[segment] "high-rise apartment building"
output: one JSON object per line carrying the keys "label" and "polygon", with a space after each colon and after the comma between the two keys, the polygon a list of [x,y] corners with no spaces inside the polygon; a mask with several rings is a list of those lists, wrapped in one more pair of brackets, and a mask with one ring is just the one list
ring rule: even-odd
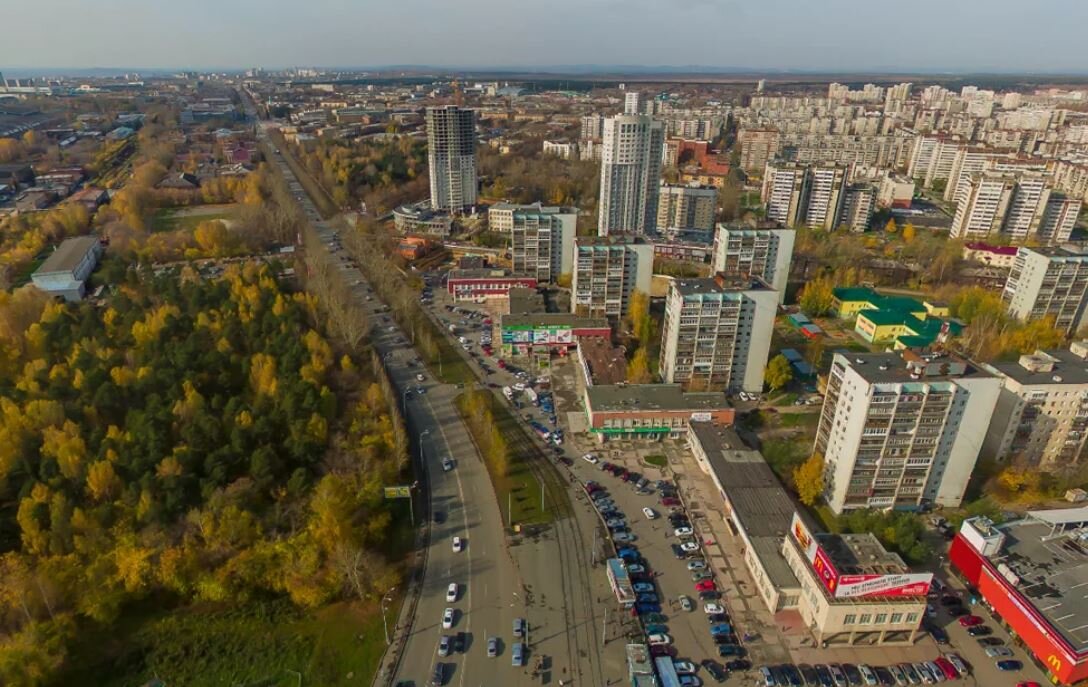
{"label": "high-rise apartment building", "polygon": [[1081,201],[1053,191],[1051,180],[1039,174],[1003,174],[989,172],[975,175],[966,183],[961,193],[950,234],[954,238],[979,239],[996,233],[1018,243],[1034,236],[1042,244],[1055,245],[1063,243],[1069,239],[1081,207]]}
{"label": "high-rise apartment building", "polygon": [[659,232],[694,230],[708,232],[713,230],[716,211],[718,191],[716,187],[697,184],[664,184],[660,187],[656,225]]}
{"label": "high-rise apartment building", "polygon": [[624,106],[624,114],[633,115],[640,114],[640,93],[637,91],[625,91]]}
{"label": "high-rise apartment building", "polygon": [[601,237],[616,233],[650,234],[655,233],[664,138],[664,125],[648,116],[623,114],[608,118],[604,124],[599,205],[599,217],[598,232]]}
{"label": "high-rise apartment building", "polygon": [[943,199],[947,202],[953,202],[958,201],[973,175],[977,174],[985,170],[992,161],[999,157],[999,152],[985,148],[964,145],[959,147],[955,154],[943,195]]}
{"label": "high-rise apartment building", "polygon": [[1076,463],[1088,437],[1088,349],[1084,342],[1075,342],[1069,350],[1051,350],[1022,355],[1017,362],[997,362],[983,366],[1002,380],[1002,387],[983,449],[983,456],[1035,466],[1046,471],[1065,469]]}
{"label": "high-rise apartment building", "polygon": [[[515,275],[534,277],[539,282],[556,282],[561,275],[572,275],[577,213],[575,208],[522,208],[512,212],[511,247],[512,268]],[[560,212],[547,212],[554,209]]]}
{"label": "high-rise apartment building", "polygon": [[713,271],[731,277],[758,276],[778,293],[779,303],[783,303],[789,275],[796,233],[794,229],[778,227],[762,227],[741,223],[723,223],[716,226],[712,264]]}
{"label": "high-rise apartment building", "polygon": [[431,205],[433,209],[455,212],[463,212],[473,207],[477,199],[477,183],[475,111],[453,106],[426,108],[426,119]]}
{"label": "high-rise apartment building", "polygon": [[851,231],[858,232],[867,231],[876,207],[877,187],[871,183],[862,182],[848,185],[844,193],[844,199],[839,224],[847,226]]}
{"label": "high-rise apartment building", "polygon": [[542,214],[561,215],[564,222],[576,223],[578,208],[561,206],[545,205],[539,202],[528,204],[518,204],[503,202],[492,204],[488,209],[488,229],[493,232],[504,233],[510,233],[514,227],[514,216],[516,212],[522,211]]}
{"label": "high-rise apartment building", "polygon": [[766,218],[782,225],[791,227],[800,224],[804,216],[804,195],[806,188],[806,169],[790,163],[778,164],[767,163],[764,174],[761,197],[766,209]]}
{"label": "high-rise apartment building", "polygon": [[804,200],[804,223],[811,228],[819,228],[830,231],[836,229],[839,223],[845,198],[845,187],[847,179],[847,170],[841,166],[815,166],[808,169],[808,182]]}
{"label": "high-rise apartment building", "polygon": [[767,165],[763,180],[762,199],[766,206],[766,217],[787,226],[806,225],[810,227],[832,230],[837,227],[842,216],[846,185],[848,181],[847,167],[837,165],[802,165],[792,162],[775,162]]}
{"label": "high-rise apartment building", "polygon": [[758,174],[764,171],[768,163],[778,155],[780,147],[780,135],[778,131],[773,129],[741,129],[738,134],[737,144],[740,148],[740,167],[748,174]]}
{"label": "high-rise apartment building", "polygon": [[599,114],[590,114],[582,116],[581,123],[580,138],[583,140],[599,140],[603,138],[605,118]]}
{"label": "high-rise apartment building", "polygon": [[915,509],[926,503],[952,507],[959,506],[978,457],[1002,384],[997,377],[962,359],[946,354],[920,355],[908,350],[898,353],[835,354],[829,375],[814,450],[824,456],[825,500],[834,513],[861,508],[892,508]]}
{"label": "high-rise apartment building", "polygon": [[667,383],[684,383],[696,389],[761,392],[779,298],[778,294],[758,277],[730,277],[720,274],[712,278],[675,280],[670,284],[666,307],[659,372]]}
{"label": "high-rise apartment building", "polygon": [[574,268],[571,289],[571,312],[590,317],[620,317],[627,313],[631,295],[637,290],[649,295],[651,286],[653,263],[653,245],[640,237],[576,237],[574,244]]}
{"label": "high-rise apartment building", "polygon": [[1032,248],[1020,246],[1003,291],[1002,297],[1010,314],[1021,321],[1034,320],[1053,315],[1057,330],[1070,334],[1078,331],[1088,323],[1088,252],[1070,247],[1046,247]]}

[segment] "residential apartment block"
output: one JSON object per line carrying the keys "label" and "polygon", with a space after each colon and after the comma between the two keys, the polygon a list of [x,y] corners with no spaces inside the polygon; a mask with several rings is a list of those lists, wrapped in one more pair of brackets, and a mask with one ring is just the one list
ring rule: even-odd
{"label": "residential apartment block", "polygon": [[754,226],[742,223],[723,223],[716,226],[712,263],[713,271],[731,277],[757,276],[778,292],[779,304],[784,302],[796,234],[794,229],[778,227]]}
{"label": "residential apartment block", "polygon": [[659,371],[663,380],[669,383],[683,383],[697,389],[722,389],[728,392],[746,391],[761,392],[779,298],[778,293],[758,277],[718,275],[712,278],[674,280],[670,285],[667,300]]}
{"label": "residential apartment block", "polygon": [[664,140],[664,125],[645,115],[624,114],[608,118],[604,123],[601,165],[598,232],[601,237],[616,233],[651,234],[656,230],[659,190]]}
{"label": "residential apartment block", "polygon": [[875,210],[877,194],[877,189],[874,184],[862,182],[848,185],[844,191],[842,209],[839,221],[839,225],[844,225],[854,232],[863,232],[868,229]]}
{"label": "residential apartment block", "polygon": [[574,241],[576,230],[577,209],[570,208],[568,212],[545,212],[534,209],[519,209],[512,212],[511,245],[512,267],[514,274],[534,277],[539,282],[556,282],[561,275],[570,275],[573,269]]}
{"label": "residential apartment block", "polygon": [[764,171],[768,162],[772,160],[778,155],[780,146],[780,135],[778,131],[773,129],[741,129],[738,133],[737,143],[740,147],[740,166],[748,174],[758,174]]}
{"label": "residential apartment block", "polygon": [[715,187],[696,184],[668,184],[662,183],[660,187],[657,220],[657,231],[662,232],[703,231],[710,232],[714,227],[718,192]]}
{"label": "residential apartment block", "polygon": [[806,188],[806,172],[804,168],[789,164],[774,164],[768,163],[765,169],[762,188],[761,198],[766,207],[766,218],[785,226],[797,226],[803,218],[804,196]]}
{"label": "residential apartment block", "polygon": [[897,353],[834,354],[813,451],[824,455],[825,500],[835,514],[858,508],[893,508],[914,509],[925,503],[954,507],[959,505],[978,457],[1001,387],[1000,379],[969,362],[947,354],[920,355],[908,350]]}
{"label": "residential apartment block", "polygon": [[1086,302],[1088,298],[1088,251],[1069,246],[1032,248],[1020,246],[1003,291],[1003,297],[1009,313],[1021,321],[1037,319],[1050,315],[1055,316],[1055,327],[1069,335],[1081,329],[1088,321]]}
{"label": "residential apartment block", "polygon": [[463,212],[473,207],[477,200],[477,181],[475,111],[452,106],[426,108],[426,119],[431,203],[432,209]]}
{"label": "residential apartment block", "polygon": [[640,237],[576,237],[574,243],[574,268],[571,289],[571,312],[590,317],[619,317],[626,314],[632,293],[637,290],[649,295],[653,268],[653,245]]}
{"label": "residential apartment block", "polygon": [[561,206],[545,205],[540,202],[528,204],[516,204],[504,202],[492,204],[488,209],[488,229],[493,232],[509,234],[515,226],[514,215],[518,212],[527,212],[539,214],[560,215],[563,222],[576,222],[578,208]]}
{"label": "residential apartment block", "polygon": [[1040,175],[1030,174],[1017,175],[1011,174],[983,173],[975,175],[964,183],[953,221],[951,235],[955,238],[981,239],[993,234],[999,234],[1019,243],[1032,236],[1043,244],[1059,244],[1069,240],[1081,207],[1081,201],[1054,191],[1050,180]]}
{"label": "residential apartment block", "polygon": [[983,455],[1003,461],[1007,460],[1038,467],[1046,471],[1065,469],[1076,462],[1088,436],[1088,344],[1077,342],[1068,350],[1037,351],[1033,354],[1022,355],[1017,362],[997,362],[983,366],[1002,380],[1002,387],[983,450]]}
{"label": "residential apartment block", "polygon": [[841,221],[849,174],[846,167],[838,165],[801,165],[791,162],[768,163],[765,171],[761,197],[766,206],[766,217],[787,226],[795,226],[802,223],[810,227],[834,230]]}

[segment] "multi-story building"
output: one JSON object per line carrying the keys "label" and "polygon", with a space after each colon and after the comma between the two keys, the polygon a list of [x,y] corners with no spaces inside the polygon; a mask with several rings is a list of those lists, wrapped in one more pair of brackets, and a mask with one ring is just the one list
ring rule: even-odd
{"label": "multi-story building", "polygon": [[1045,204],[1044,214],[1037,233],[1040,242],[1049,245],[1056,245],[1061,244],[1069,240],[1082,208],[1083,202],[1080,198],[1070,196],[1052,190]]}
{"label": "multi-story building", "polygon": [[821,228],[829,231],[837,228],[842,212],[845,195],[844,191],[847,179],[847,170],[840,166],[818,166],[808,168],[808,182],[804,199],[805,208],[804,223],[811,228]]}
{"label": "multi-story building", "polygon": [[983,366],[1002,380],[1002,388],[982,453],[987,457],[1032,465],[1047,471],[1065,469],[1077,462],[1088,435],[1088,367],[1086,363],[1088,348],[1084,342],[1076,342],[1067,350],[1038,351],[1023,355],[1015,362],[997,362]]}
{"label": "multi-story building", "polygon": [[533,209],[522,209],[514,211],[512,216],[511,245],[512,270],[515,274],[535,277],[538,282],[555,282],[563,275],[570,275],[572,271],[577,213],[572,207],[570,212],[544,212]]}
{"label": "multi-story building", "polygon": [[876,202],[877,190],[874,184],[863,182],[848,185],[844,193],[844,197],[839,224],[847,226],[851,230],[857,232],[863,232],[867,230],[871,221],[874,211]]}
{"label": "multi-story building", "polygon": [[477,181],[475,111],[452,106],[426,108],[426,119],[431,205],[433,209],[455,212],[463,212],[474,207],[477,199]]}
{"label": "multi-story building", "polygon": [[978,175],[968,182],[959,202],[953,220],[951,231],[951,237],[972,239],[983,238],[1000,232],[1015,189],[1015,179],[1002,175]]}
{"label": "multi-story building", "polygon": [[570,160],[579,158],[579,147],[577,142],[569,141],[556,141],[544,140],[541,152],[545,155],[553,155],[562,159]]}
{"label": "multi-story building", "polygon": [[717,225],[714,242],[712,265],[714,272],[731,277],[757,276],[778,292],[779,304],[784,302],[796,233],[794,229],[778,227],[757,226],[741,223],[723,223]]}
{"label": "multi-story building", "polygon": [[740,166],[746,173],[757,174],[765,170],[768,163],[778,155],[780,143],[780,135],[778,131],[773,129],[740,129],[737,143],[740,147]]}
{"label": "multi-story building", "polygon": [[599,114],[589,114],[581,117],[581,123],[580,136],[581,140],[600,140],[603,136],[605,118]]}
{"label": "multi-story building", "polygon": [[909,209],[912,204],[915,186],[914,182],[911,178],[889,173],[881,179],[878,196],[878,205],[884,208],[890,208]]}
{"label": "multi-story building", "polygon": [[954,507],[959,505],[976,462],[1002,385],[997,377],[962,359],[946,354],[919,355],[908,349],[900,353],[834,354],[813,451],[824,455],[825,500],[835,514],[858,508],[890,508],[915,509],[926,503]]}
{"label": "multi-story building", "polygon": [[649,295],[653,268],[653,245],[640,237],[576,237],[574,243],[574,268],[572,281],[571,312],[592,317],[619,317],[626,314],[632,294],[637,290]]}
{"label": "multi-story building", "polygon": [[660,189],[657,219],[657,231],[663,232],[702,231],[708,232],[713,229],[717,203],[718,190],[714,187],[697,184],[668,184],[662,183]]}
{"label": "multi-story building", "polygon": [[80,301],[86,293],[86,281],[97,264],[102,252],[102,246],[97,236],[82,236],[65,239],[49,256],[32,275],[32,283],[38,288],[54,297],[62,297],[68,302]]}
{"label": "multi-story building", "polygon": [[493,232],[504,233],[509,233],[513,230],[515,223],[514,216],[516,212],[530,212],[539,214],[560,215],[563,222],[576,223],[578,208],[561,206],[545,205],[539,202],[528,204],[517,204],[502,202],[491,205],[488,209],[488,229]]}
{"label": "multi-story building", "polygon": [[1049,316],[1055,317],[1055,328],[1067,334],[1077,332],[1088,323],[1088,251],[1069,246],[1032,248],[1020,246],[1003,291],[1003,299],[1010,315],[1022,321],[1034,320]]}
{"label": "multi-story building", "polygon": [[624,99],[624,114],[634,115],[635,114],[640,114],[640,93],[637,91],[626,91]]}
{"label": "multi-story building", "polygon": [[600,236],[618,233],[650,234],[655,233],[664,138],[664,126],[648,116],[624,114],[605,119],[601,165],[598,232]]}
{"label": "multi-story building", "polygon": [[800,224],[804,216],[803,212],[806,186],[806,170],[792,163],[778,164],[767,163],[764,174],[761,197],[766,209],[766,218],[782,225],[791,227]]}
{"label": "multi-story building", "polygon": [[717,274],[714,278],[673,280],[667,297],[659,372],[667,383],[684,383],[693,388],[761,392],[779,298],[778,293],[758,277]]}

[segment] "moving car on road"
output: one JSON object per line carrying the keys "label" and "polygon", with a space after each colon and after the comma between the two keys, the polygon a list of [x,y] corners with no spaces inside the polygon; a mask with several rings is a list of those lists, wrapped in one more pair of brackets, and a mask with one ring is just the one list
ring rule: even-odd
{"label": "moving car on road", "polygon": [[454,536],[452,540],[452,549],[454,553],[460,553],[463,549],[463,542],[462,538],[458,536]]}
{"label": "moving car on road", "polygon": [[457,600],[458,592],[458,587],[457,583],[450,583],[447,590],[446,599],[447,602],[454,602]]}
{"label": "moving car on road", "polygon": [[443,629],[452,629],[454,622],[454,614],[455,612],[453,608],[446,608],[443,614],[442,623]]}

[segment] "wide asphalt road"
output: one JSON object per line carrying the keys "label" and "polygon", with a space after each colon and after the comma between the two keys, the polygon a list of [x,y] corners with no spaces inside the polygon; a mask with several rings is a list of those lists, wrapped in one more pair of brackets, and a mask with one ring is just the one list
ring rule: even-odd
{"label": "wide asphalt road", "polygon": [[[452,401],[461,390],[437,382],[421,366],[415,351],[389,316],[380,314],[381,304],[358,269],[347,259],[338,264],[358,301],[374,322],[370,342],[386,360],[387,368],[404,406],[415,445],[421,449],[430,489],[430,511],[440,514],[442,523],[426,522],[427,513],[417,513],[417,525],[431,527],[424,576],[412,626],[396,674],[389,684],[405,681],[418,687],[429,685],[437,663],[443,665],[443,684],[465,686],[534,684],[527,669],[511,665],[512,626],[515,619],[526,615],[516,571],[507,550],[501,516],[488,474]],[[341,253],[334,228],[324,221],[280,153],[273,153],[271,163],[277,165],[321,240],[334,256]],[[441,636],[463,633],[464,650],[442,658],[437,655]],[[487,637],[498,637],[498,657],[487,657]],[[454,626],[443,629],[444,609],[455,609]],[[446,600],[449,583],[458,584],[457,600],[451,603]],[[452,551],[453,536],[464,539],[464,549],[459,553]],[[452,470],[443,470],[442,460],[450,456],[455,464]],[[529,617],[529,639],[532,643],[532,621]],[[266,137],[263,125],[258,135]]]}

